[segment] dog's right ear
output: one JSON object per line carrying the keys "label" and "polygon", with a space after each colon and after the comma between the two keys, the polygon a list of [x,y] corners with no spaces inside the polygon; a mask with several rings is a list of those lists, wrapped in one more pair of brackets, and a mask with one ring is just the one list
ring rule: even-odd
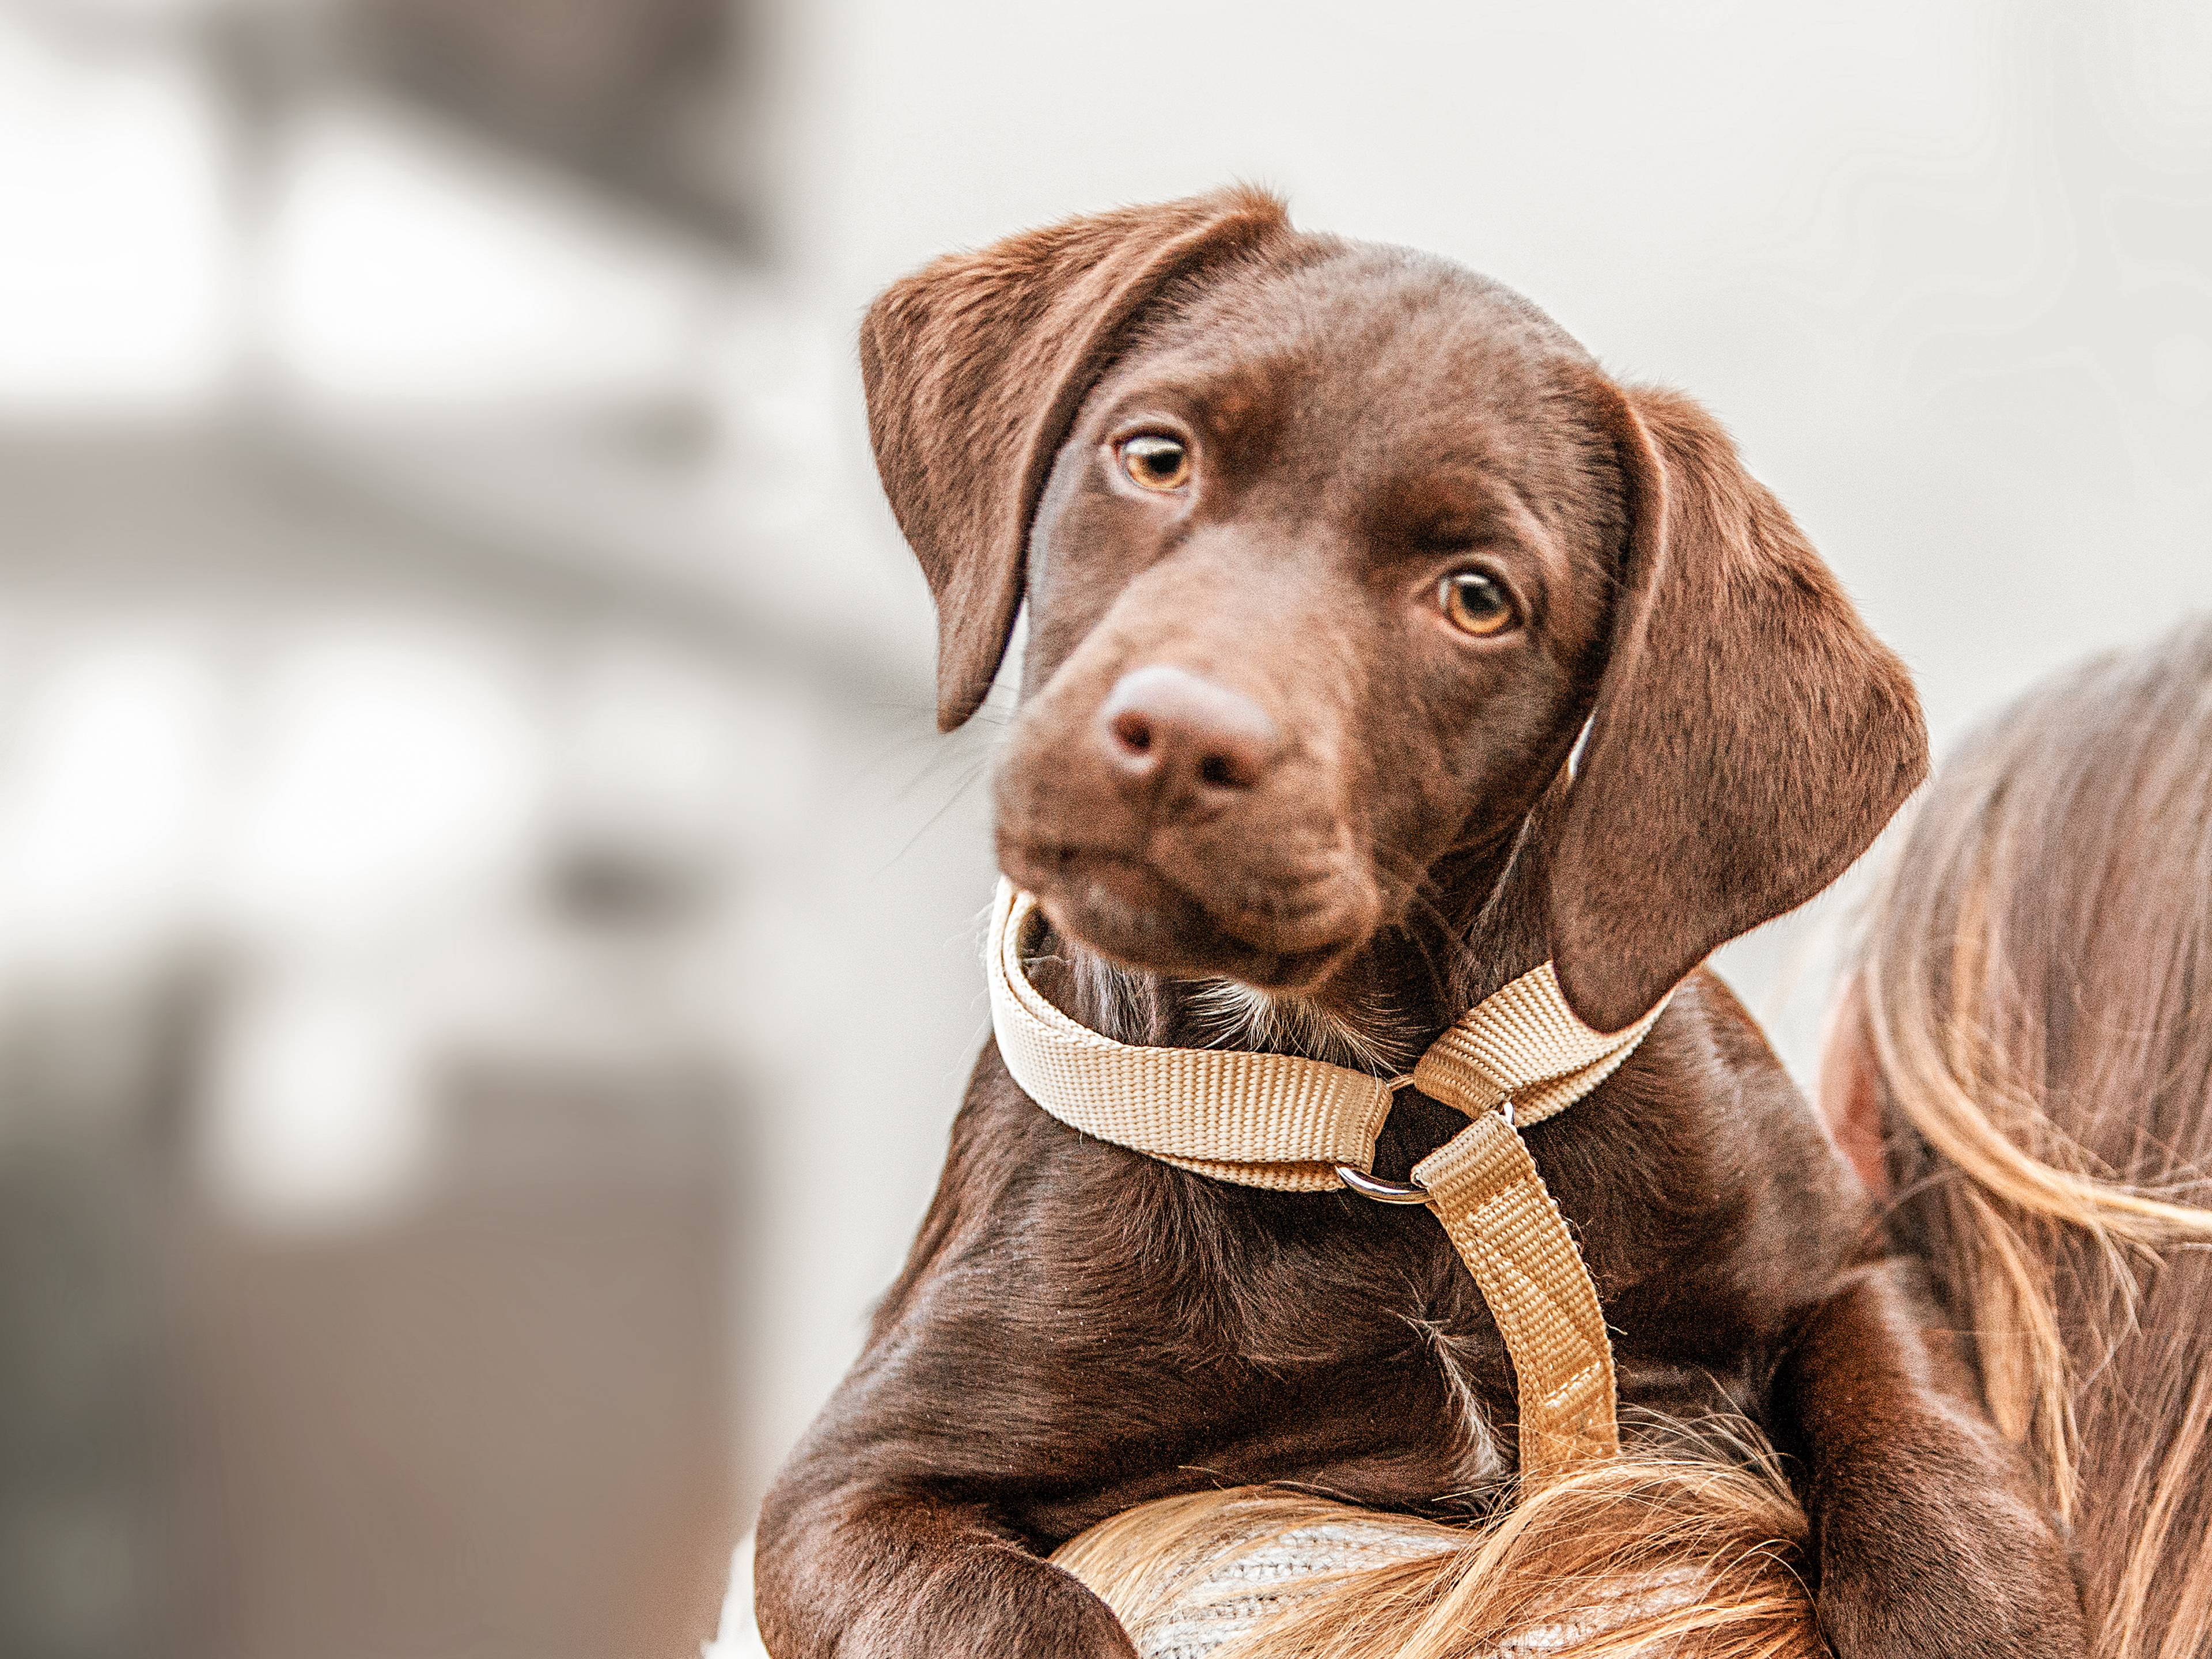
{"label": "dog's right ear", "polygon": [[1008,642],[1021,598],[1028,529],[1055,455],[1079,407],[1145,306],[1169,284],[1290,233],[1285,206],[1269,194],[1242,187],[1186,200],[1082,217],[1007,239],[975,252],[947,256],[892,285],[872,305],[860,331],[861,365],[877,468],[899,525],[927,576],[939,617],[938,725],[947,732],[963,723],[984,701]]}

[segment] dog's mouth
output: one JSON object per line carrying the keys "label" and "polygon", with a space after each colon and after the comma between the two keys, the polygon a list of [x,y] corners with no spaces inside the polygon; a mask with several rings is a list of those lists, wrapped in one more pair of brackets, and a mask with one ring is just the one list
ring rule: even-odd
{"label": "dog's mouth", "polygon": [[1203,900],[1146,860],[1121,851],[1055,843],[1001,843],[1000,861],[1010,878],[1035,893],[1055,929],[1132,969],[1172,976],[1224,976],[1273,994],[1306,994],[1322,983],[1372,930],[1367,907],[1347,902],[1343,883],[1324,877],[1268,884],[1241,902]]}

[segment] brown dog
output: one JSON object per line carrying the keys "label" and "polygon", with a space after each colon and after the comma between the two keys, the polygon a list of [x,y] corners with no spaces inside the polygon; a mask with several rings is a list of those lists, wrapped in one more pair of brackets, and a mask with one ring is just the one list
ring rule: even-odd
{"label": "brown dog", "polygon": [[[982,702],[1025,592],[1030,617],[1023,697],[997,778],[1000,861],[1040,897],[1053,929],[1034,981],[1076,1018],[1127,1042],[1285,1048],[1391,1073],[1479,1000],[1547,957],[1588,1024],[1618,1030],[1681,984],[1652,1035],[1611,1079],[1527,1141],[1582,1245],[1613,1330],[1630,1426],[1741,1410],[1788,1453],[1815,1528],[1820,1616],[1841,1655],[2073,1655],[2083,1645],[2066,1559],[2014,1456],[1970,1404],[1973,1384],[1899,1273],[1866,1259],[1867,1200],[1741,1008],[1698,963],[1719,943],[1805,901],[1858,854],[1924,772],[1925,739],[1908,681],[1713,422],[1678,396],[1620,387],[1526,301],[1437,258],[1295,232],[1272,198],[1242,191],[1071,222],[929,266],[877,301],[861,337],[872,429],[884,484],[938,599],[941,726],[957,726]],[[987,1046],[957,1121],[940,1190],[860,1360],[781,1476],[760,1522],[758,1618],[776,1656],[1130,1654],[1111,1613],[1040,1554],[1100,1518],[1158,1496],[1213,1485],[1288,1480],[1370,1505],[1452,1516],[1492,1505],[1512,1468],[1512,1380],[1493,1321],[1434,1218],[1349,1195],[1276,1194],[1218,1183],[1078,1134],[1027,1100]],[[1376,1173],[1397,1178],[1462,1121],[1409,1091],[1385,1129]]]}

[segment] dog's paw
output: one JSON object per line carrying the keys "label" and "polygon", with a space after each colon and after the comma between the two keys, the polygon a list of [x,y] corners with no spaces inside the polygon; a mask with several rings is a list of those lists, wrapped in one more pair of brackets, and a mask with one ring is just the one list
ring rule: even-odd
{"label": "dog's paw", "polygon": [[1082,1583],[1060,1569],[1012,1547],[978,1551],[932,1567],[911,1599],[885,1597],[870,1608],[836,1646],[840,1659],[1136,1659],[1136,1650],[1111,1610]]}
{"label": "dog's paw", "polygon": [[2087,1650],[2076,1587],[2055,1528],[2044,1514],[1997,1482],[1937,1481],[1893,1468],[1893,1479],[1847,1493],[1830,1492],[1820,1515],[1817,1617],[1837,1659],[2080,1659]]}

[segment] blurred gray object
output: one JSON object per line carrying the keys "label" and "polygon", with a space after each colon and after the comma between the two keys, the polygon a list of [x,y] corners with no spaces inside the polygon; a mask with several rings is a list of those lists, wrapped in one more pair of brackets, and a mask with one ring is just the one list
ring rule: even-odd
{"label": "blurred gray object", "polygon": [[[510,900],[457,930],[432,914],[270,928],[204,908],[90,969],[63,960],[8,978],[0,1024],[0,1650],[33,1659],[86,1656],[679,1652],[708,1635],[735,1516],[751,1486],[741,1466],[743,1048],[714,1028],[689,963],[723,918],[731,855],[669,799],[586,776],[561,790]],[[236,742],[285,710],[256,708],[269,654],[396,609],[401,634],[454,632],[459,663],[519,650],[543,663],[556,731],[611,632],[663,641],[653,652],[748,654],[744,608],[578,550],[574,564],[501,551],[496,534],[434,528],[383,495],[222,427],[197,435],[20,441],[0,453],[0,488],[19,531],[0,569],[13,665],[0,730],[0,775],[27,764],[22,730],[113,629],[182,632],[169,647],[230,685]],[[371,1050],[339,1048],[275,1104],[309,1116],[357,1091],[344,1068],[365,1060],[407,1097],[368,1106],[420,1118],[421,1152],[366,1200],[284,1197],[282,1164],[245,1186],[224,1172],[240,1048],[312,1042],[331,997],[368,1019]],[[617,775],[647,786],[628,748],[678,708],[647,701],[611,733]]]}
{"label": "blurred gray object", "polygon": [[710,228],[733,234],[741,216],[726,193],[732,171],[716,143],[727,136],[742,43],[741,19],[732,0],[351,0],[349,27],[375,72],[413,96],[625,191],[679,207]]}
{"label": "blurred gray object", "polygon": [[201,1212],[180,1225],[171,1259],[179,1275],[179,1483],[193,1497],[198,1627],[210,1659],[434,1653],[562,1656],[678,1652],[702,1638],[696,1610],[717,1586],[733,1522],[732,1104],[713,1065],[658,1042],[624,1054],[568,1055],[539,1028],[510,1047],[475,1045],[447,1057],[436,1097],[447,1148],[434,1191],[389,1224],[313,1241],[258,1237]]}
{"label": "blurred gray object", "polygon": [[173,1444],[162,1431],[164,1306],[159,1285],[161,1125],[176,1062],[177,987],[158,981],[87,998],[18,1000],[0,1025],[0,1650],[29,1659],[103,1659],[150,1653],[174,1602],[163,1510],[173,1495]]}
{"label": "blurred gray object", "polygon": [[96,40],[159,36],[201,42],[220,66],[239,112],[252,125],[279,122],[300,105],[349,87],[382,88],[501,145],[571,173],[629,205],[734,249],[757,249],[757,182],[747,162],[755,118],[754,9],[746,0],[203,0],[174,7],[15,0],[52,26]]}

